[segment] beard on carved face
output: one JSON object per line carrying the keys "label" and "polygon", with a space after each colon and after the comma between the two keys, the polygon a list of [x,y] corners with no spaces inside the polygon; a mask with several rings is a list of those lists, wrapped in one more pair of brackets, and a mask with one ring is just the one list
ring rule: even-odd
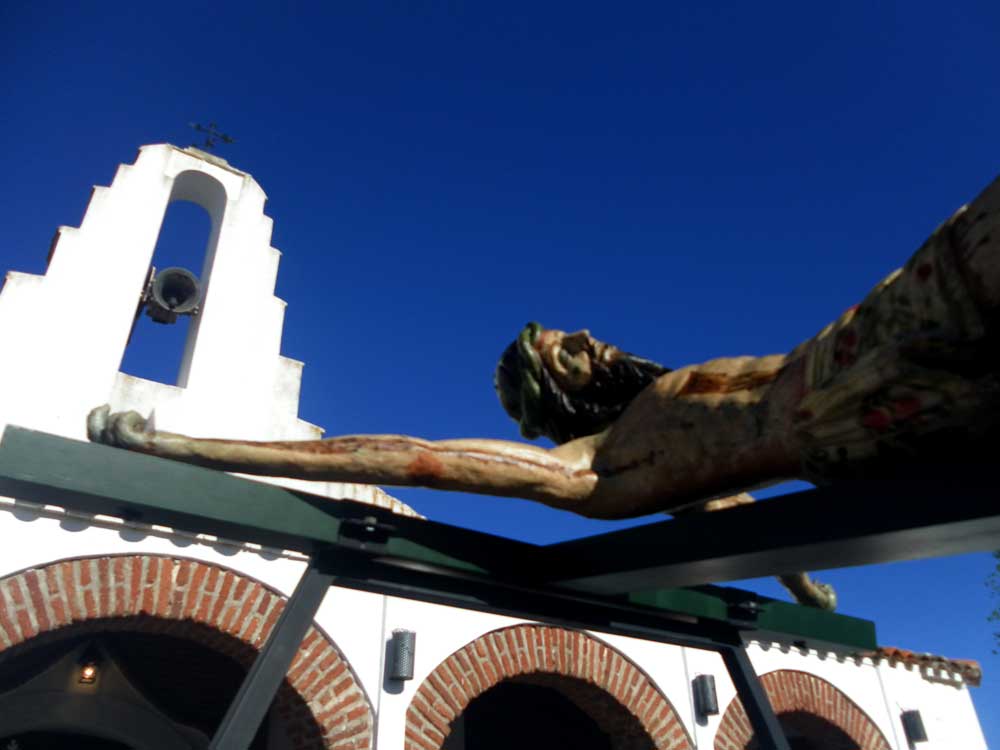
{"label": "beard on carved face", "polygon": [[633,399],[653,381],[671,370],[652,361],[618,350],[605,361],[591,360],[591,376],[582,387],[570,391],[560,385],[534,349],[533,344],[544,329],[536,323],[531,323],[504,352],[496,370],[495,386],[506,412],[520,424],[522,435],[530,439],[545,435],[558,444],[603,431],[615,421]]}

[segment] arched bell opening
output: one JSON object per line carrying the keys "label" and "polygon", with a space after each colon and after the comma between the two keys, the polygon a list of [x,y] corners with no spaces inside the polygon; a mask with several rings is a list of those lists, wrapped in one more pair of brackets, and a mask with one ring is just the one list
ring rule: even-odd
{"label": "arched bell opening", "polygon": [[202,172],[187,170],[176,177],[164,214],[145,285],[137,302],[136,316],[120,367],[122,372],[147,380],[185,387],[198,326],[199,315],[203,304],[226,205],[226,193],[220,182]]}

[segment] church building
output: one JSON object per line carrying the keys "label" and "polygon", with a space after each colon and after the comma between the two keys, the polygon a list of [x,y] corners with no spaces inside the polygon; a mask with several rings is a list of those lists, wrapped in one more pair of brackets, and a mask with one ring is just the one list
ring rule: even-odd
{"label": "church building", "polygon": [[[324,430],[298,416],[302,363],[280,354],[285,302],[273,295],[281,253],[271,246],[272,220],[264,213],[266,194],[250,175],[199,149],[160,144],[142,147],[134,163],[120,165],[109,187],[95,187],[80,227],[59,227],[42,276],[9,270],[0,294],[0,428],[11,425],[83,441],[87,413],[98,404],[155,415],[156,428],[200,436],[261,440],[316,439]],[[16,497],[0,497],[0,750],[81,749],[191,750],[206,748],[307,564],[302,554],[112,515],[96,515]],[[488,750],[495,747],[639,750],[750,750],[759,746],[722,659],[710,651],[336,587],[329,589],[251,746],[256,750]],[[987,750],[968,690],[981,683],[979,664],[890,648],[852,650],[828,643],[760,637],[746,649],[793,750]],[[200,205],[211,223],[206,247],[198,268],[158,268],[154,253],[168,207],[178,201]],[[176,382],[158,382],[122,372],[123,355],[150,323],[147,316],[186,331]],[[413,518],[420,513],[375,486],[257,478],[327,498],[365,503]],[[399,642],[412,649],[412,670],[400,670],[392,657]],[[80,295],[87,296],[87,315],[79,314]]]}

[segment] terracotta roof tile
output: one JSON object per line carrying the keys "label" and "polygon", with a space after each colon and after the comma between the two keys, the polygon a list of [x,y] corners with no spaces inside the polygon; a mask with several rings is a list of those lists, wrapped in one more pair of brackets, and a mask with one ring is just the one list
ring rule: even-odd
{"label": "terracotta roof tile", "polygon": [[979,661],[963,659],[949,659],[942,656],[926,653],[920,653],[896,647],[880,647],[874,651],[866,651],[856,655],[869,658],[877,663],[885,659],[891,667],[900,664],[917,667],[922,671],[928,670],[938,672],[942,670],[951,674],[957,674],[968,685],[977,687],[981,685],[982,671]]}

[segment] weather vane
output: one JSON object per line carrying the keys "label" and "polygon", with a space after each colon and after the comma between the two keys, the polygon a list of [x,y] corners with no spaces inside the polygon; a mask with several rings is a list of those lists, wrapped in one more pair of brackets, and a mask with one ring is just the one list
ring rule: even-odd
{"label": "weather vane", "polygon": [[200,133],[205,135],[203,144],[191,144],[205,150],[210,150],[216,147],[220,141],[226,144],[230,144],[235,143],[235,139],[219,130],[216,122],[209,122],[207,126],[202,125],[198,123],[189,123],[190,127]]}

